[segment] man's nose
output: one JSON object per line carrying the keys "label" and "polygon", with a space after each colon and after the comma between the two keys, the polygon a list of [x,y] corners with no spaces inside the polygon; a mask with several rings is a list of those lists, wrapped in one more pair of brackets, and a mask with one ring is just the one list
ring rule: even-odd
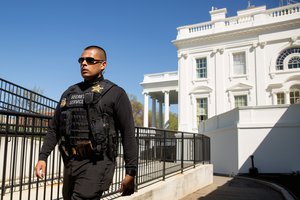
{"label": "man's nose", "polygon": [[88,65],[87,61],[84,59],[81,64],[80,63],[81,68]]}

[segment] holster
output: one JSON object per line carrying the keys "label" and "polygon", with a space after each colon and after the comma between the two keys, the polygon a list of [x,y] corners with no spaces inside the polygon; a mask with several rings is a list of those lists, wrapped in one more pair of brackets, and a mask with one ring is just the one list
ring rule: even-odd
{"label": "holster", "polygon": [[85,158],[92,158],[94,150],[93,151],[91,144],[92,146],[91,141],[77,141],[77,145],[74,147],[72,147],[73,156],[77,156],[84,159]]}

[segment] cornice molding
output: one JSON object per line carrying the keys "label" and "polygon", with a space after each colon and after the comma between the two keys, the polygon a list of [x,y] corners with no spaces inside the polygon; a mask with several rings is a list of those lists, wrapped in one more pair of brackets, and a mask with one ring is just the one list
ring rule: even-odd
{"label": "cornice molding", "polygon": [[[216,33],[208,34],[209,35],[196,36],[188,38],[178,40],[174,40],[172,41],[174,45],[178,48],[179,46],[184,45],[192,44],[194,45],[198,43],[205,42],[213,40],[220,40],[218,39],[225,40],[229,40],[233,38],[237,38],[237,36],[243,36],[247,37],[247,35],[252,34],[258,35],[263,33],[272,31],[273,30],[278,31],[278,29],[286,29],[286,30],[299,28],[300,26],[300,19],[295,19],[297,20],[291,20],[287,22],[287,21],[269,24],[259,25],[261,26],[249,27],[245,28],[236,30],[233,30]],[[288,28],[288,27],[292,27],[293,28]]]}

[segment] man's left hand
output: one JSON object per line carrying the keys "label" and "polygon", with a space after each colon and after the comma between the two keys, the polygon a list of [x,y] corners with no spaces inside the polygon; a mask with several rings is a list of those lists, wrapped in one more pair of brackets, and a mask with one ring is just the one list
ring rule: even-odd
{"label": "man's left hand", "polygon": [[126,175],[122,182],[121,183],[121,187],[120,192],[122,192],[122,196],[128,196],[134,193],[134,188],[135,190],[134,183],[134,176]]}

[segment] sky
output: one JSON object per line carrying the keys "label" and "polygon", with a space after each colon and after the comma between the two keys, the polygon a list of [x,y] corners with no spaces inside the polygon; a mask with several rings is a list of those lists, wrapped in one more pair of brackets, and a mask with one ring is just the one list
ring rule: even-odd
{"label": "sky", "polygon": [[[125,89],[128,94],[136,96],[139,101],[143,103],[142,88],[140,84],[143,80],[144,74],[177,71],[177,50],[172,42],[177,37],[177,27],[210,21],[210,11],[212,7],[227,8],[227,16],[235,16],[237,11],[246,9],[248,5],[248,0],[91,0],[87,1],[79,0],[29,0],[23,1],[12,0],[0,2],[0,77],[6,80],[22,86],[28,89],[38,89],[45,96],[58,101],[61,95],[69,86],[82,81],[79,65],[77,61],[85,47],[91,45],[97,45],[102,47],[107,51],[108,61],[104,77],[114,82]],[[266,5],[268,9],[280,6],[280,0],[250,0],[251,5],[259,6]]]}

